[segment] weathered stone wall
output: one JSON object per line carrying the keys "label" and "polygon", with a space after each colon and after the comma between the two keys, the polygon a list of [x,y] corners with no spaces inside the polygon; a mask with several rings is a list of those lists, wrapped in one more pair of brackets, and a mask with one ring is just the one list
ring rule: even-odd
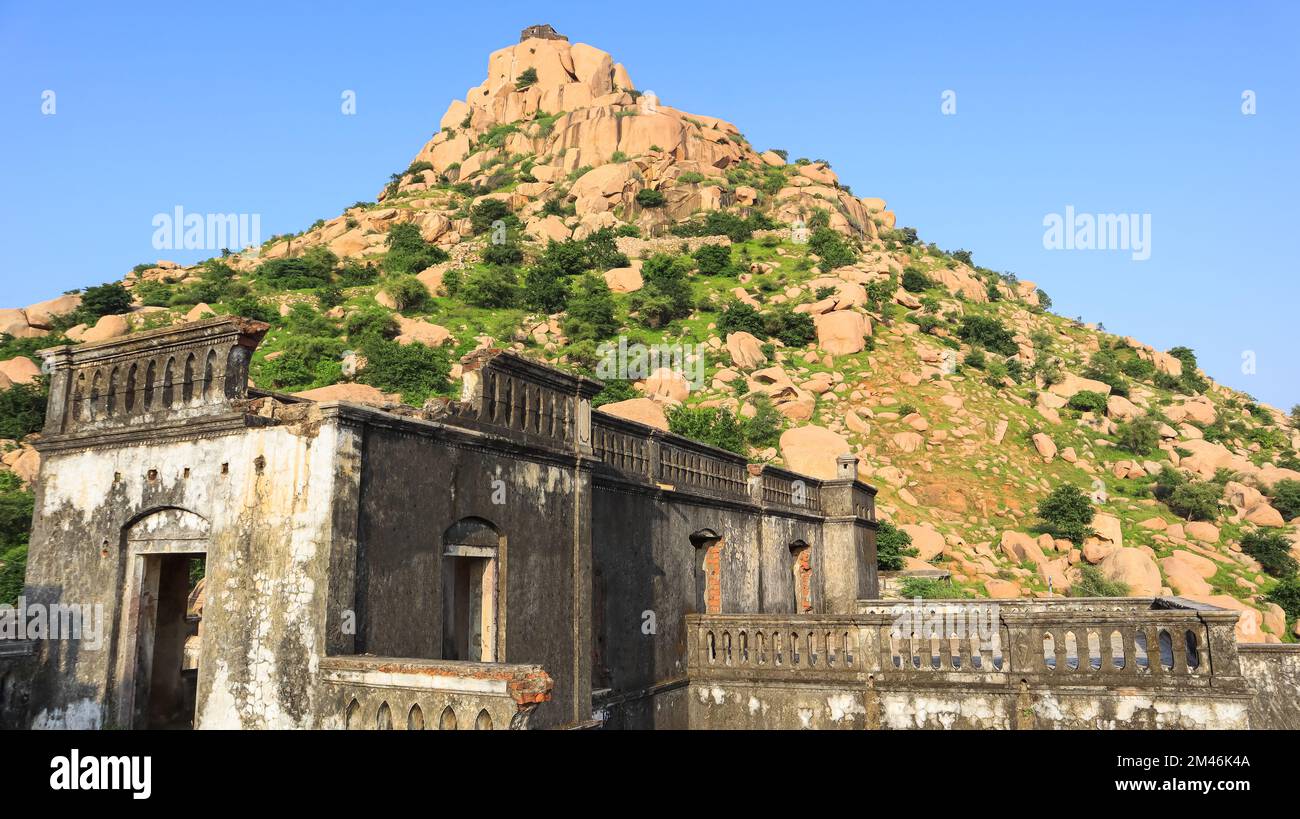
{"label": "weathered stone wall", "polygon": [[833,684],[807,684],[729,681],[692,683],[689,691],[690,729],[1077,729],[1220,729],[1248,727],[1246,695],[1208,697],[1194,693],[1128,693],[1124,689],[1049,687],[982,686],[978,683],[938,686],[870,682],[859,689]]}
{"label": "weathered stone wall", "polygon": [[[590,719],[589,646],[575,628],[589,613],[585,587],[575,581],[575,562],[587,562],[587,540],[575,522],[591,491],[574,458],[554,453],[532,452],[444,427],[423,429],[410,425],[400,428],[370,427],[365,439],[361,503],[358,612],[361,626],[357,652],[398,657],[439,658],[443,627],[441,601],[443,534],[457,521],[474,517],[490,523],[503,536],[498,569],[506,584],[497,626],[504,632],[504,651],[499,662],[539,664],[556,680],[553,699],[539,707],[534,726],[555,725]],[[582,675],[574,668],[581,661]]]}
{"label": "weathered stone wall", "polygon": [[1237,647],[1242,674],[1253,689],[1249,712],[1251,728],[1300,730],[1300,644],[1242,644]]}
{"label": "weathered stone wall", "polygon": [[30,697],[30,678],[35,669],[32,656],[36,646],[30,641],[6,641],[0,642],[0,730],[24,728],[27,724],[26,716]]}
{"label": "weathered stone wall", "polygon": [[185,510],[207,543],[190,545],[206,552],[207,591],[195,723],[200,727],[308,727],[312,721],[312,666],[325,649],[326,600],[339,453],[349,450],[348,432],[338,424],[314,418],[301,424],[243,429],[242,433],[46,453],[37,490],[37,510],[28,561],[26,594],[29,602],[102,605],[105,619],[103,645],[93,650],[85,640],[42,643],[40,670],[34,683],[33,727],[124,727],[131,725],[135,655],[129,601],[138,598],[137,566],[150,541],[132,539],[133,524],[149,526],[165,510]]}
{"label": "weathered stone wall", "polygon": [[721,612],[795,612],[792,542],[804,542],[813,550],[811,587],[814,607],[821,611],[824,564],[820,561],[822,522],[821,517],[634,484],[598,474],[593,495],[593,602],[596,654],[593,688],[605,690],[610,727],[685,727],[686,615],[703,610],[703,547],[692,542],[692,535],[705,530],[719,536],[721,546]]}

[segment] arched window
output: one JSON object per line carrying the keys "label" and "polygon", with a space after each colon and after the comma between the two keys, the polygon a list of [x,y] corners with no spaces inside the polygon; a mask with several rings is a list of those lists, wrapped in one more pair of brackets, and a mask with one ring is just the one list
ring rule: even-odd
{"label": "arched window", "polygon": [[143,404],[142,409],[146,411],[152,410],[154,401],[155,387],[157,375],[157,366],[155,361],[150,360],[146,369],[144,390],[143,391]]}
{"label": "arched window", "polygon": [[457,721],[455,713],[450,705],[445,707],[441,714],[439,721],[439,730],[453,730],[457,729]]}
{"label": "arched window", "polygon": [[424,730],[425,727],[423,714],[419,704],[413,704],[408,714],[407,725],[407,730]]}
{"label": "arched window", "polygon": [[196,359],[194,354],[190,353],[186,359],[183,376],[182,393],[182,406],[188,406],[194,401],[194,395]]}
{"label": "arched window", "polygon": [[504,646],[500,645],[498,624],[500,620],[501,558],[504,537],[494,525],[481,518],[469,517],[455,523],[444,532],[442,560],[443,626],[442,659],[487,662],[503,661]]}
{"label": "arched window", "polygon": [[214,395],[213,390],[215,375],[216,357],[216,353],[215,349],[209,349],[204,367],[202,393],[202,397],[205,401],[211,399]]}
{"label": "arched window", "polygon": [[813,612],[812,573],[812,556],[811,547],[805,542],[800,539],[790,544],[789,549],[791,556],[791,567],[794,596],[794,610],[796,614],[804,614]]}
{"label": "arched window", "polygon": [[723,541],[717,533],[710,529],[701,529],[691,534],[690,539],[696,555],[696,611],[712,614],[722,613],[722,559]]}
{"label": "arched window", "polygon": [[163,377],[162,406],[165,410],[173,406],[175,396],[174,385],[174,370],[175,362],[173,358],[169,358],[165,365]]}

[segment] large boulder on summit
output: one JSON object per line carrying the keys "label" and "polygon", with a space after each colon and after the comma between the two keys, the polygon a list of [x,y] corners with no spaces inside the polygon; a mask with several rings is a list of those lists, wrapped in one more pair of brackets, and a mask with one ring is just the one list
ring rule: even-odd
{"label": "large boulder on summit", "polygon": [[816,478],[831,479],[837,477],[838,470],[836,461],[839,456],[850,453],[851,447],[845,438],[821,426],[810,425],[786,430],[780,437],[779,448],[786,465],[791,470]]}

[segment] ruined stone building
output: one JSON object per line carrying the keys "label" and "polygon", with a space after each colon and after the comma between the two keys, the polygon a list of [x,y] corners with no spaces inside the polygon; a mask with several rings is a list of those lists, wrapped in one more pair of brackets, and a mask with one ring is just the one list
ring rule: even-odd
{"label": "ruined stone building", "polygon": [[856,461],[844,455],[835,480],[807,478],[591,409],[599,384],[496,350],[466,357],[460,397],[422,410],[308,401],[249,388],[247,363],[267,326],[239,318],[221,318],[50,352],[51,391],[24,596],[27,605],[102,606],[103,640],[5,640],[0,647],[0,724],[37,727],[345,728],[448,729],[591,727],[1295,727],[1300,658],[1289,646],[1236,646],[1235,613],[1174,599],[1002,601],[987,640],[900,634],[896,625],[906,603],[877,599],[874,489],[856,479]]}

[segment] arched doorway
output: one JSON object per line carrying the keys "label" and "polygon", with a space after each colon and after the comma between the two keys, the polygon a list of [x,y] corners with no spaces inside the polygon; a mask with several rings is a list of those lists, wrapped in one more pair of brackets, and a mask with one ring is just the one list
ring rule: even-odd
{"label": "arched doorway", "polygon": [[443,536],[442,567],[442,659],[487,662],[504,661],[504,649],[500,636],[503,632],[504,540],[497,528],[487,520],[468,516],[447,529]]}
{"label": "arched doorway", "polygon": [[123,648],[120,657],[121,721],[134,727],[158,729],[189,728],[194,726],[198,679],[198,665],[202,647],[202,624],[209,525],[205,518],[185,509],[166,507],[139,516],[123,528],[122,545],[127,576],[126,599],[133,603],[124,607]]}

